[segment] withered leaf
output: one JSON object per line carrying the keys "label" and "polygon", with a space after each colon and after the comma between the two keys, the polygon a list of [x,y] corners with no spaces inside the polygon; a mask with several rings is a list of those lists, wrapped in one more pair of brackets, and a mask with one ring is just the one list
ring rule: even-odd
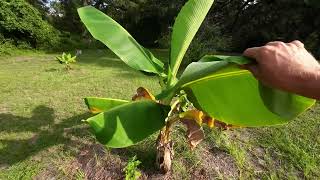
{"label": "withered leaf", "polygon": [[136,93],[132,98],[133,102],[134,101],[140,100],[147,99],[155,101],[155,97],[146,89],[142,87],[139,87],[136,92]]}
{"label": "withered leaf", "polygon": [[191,148],[192,149],[194,149],[204,138],[204,133],[202,128],[195,120],[191,119],[181,119],[181,121],[185,126],[186,124],[187,130],[186,137]]}
{"label": "withered leaf", "polygon": [[240,128],[240,126],[230,125],[232,124],[227,124],[218,120],[214,120],[214,127],[220,128],[220,129],[224,130],[228,130],[232,128]]}
{"label": "withered leaf", "polygon": [[194,110],[191,110],[184,112],[179,115],[181,117],[179,118],[186,119],[191,119],[195,121],[200,125],[202,124],[202,118],[204,114],[203,113],[203,112],[196,109],[192,109]]}

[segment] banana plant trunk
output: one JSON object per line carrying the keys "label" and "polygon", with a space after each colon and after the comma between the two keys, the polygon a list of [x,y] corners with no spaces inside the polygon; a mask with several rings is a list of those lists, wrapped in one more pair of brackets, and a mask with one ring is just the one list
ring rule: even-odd
{"label": "banana plant trunk", "polygon": [[164,175],[170,172],[172,167],[172,161],[174,156],[174,152],[173,147],[174,144],[170,138],[171,129],[173,124],[180,120],[178,116],[176,114],[177,111],[178,113],[179,101],[176,101],[172,106],[172,110],[169,112],[167,120],[166,125],[160,132],[160,133],[156,142],[157,152],[156,165]]}
{"label": "banana plant trunk", "polygon": [[156,165],[164,175],[171,171],[172,163],[173,155],[174,157],[173,145],[172,141],[169,138],[167,132],[171,130],[166,128],[168,128],[169,127],[165,127],[164,129],[160,131],[160,133],[156,142],[157,154],[156,161]]}

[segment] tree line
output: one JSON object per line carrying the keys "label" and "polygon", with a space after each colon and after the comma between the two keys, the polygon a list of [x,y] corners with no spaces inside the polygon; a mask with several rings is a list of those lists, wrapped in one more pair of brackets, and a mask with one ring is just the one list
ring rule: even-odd
{"label": "tree line", "polygon": [[[39,48],[58,47],[55,49],[64,48],[77,48],[104,47],[98,42],[93,41],[90,36],[81,23],[77,13],[77,8],[88,5],[94,6],[107,14],[117,21],[123,26],[142,44],[147,47],[164,48],[168,47],[170,38],[170,34],[176,15],[187,0],[69,0],[4,0],[0,2],[0,44],[9,41],[16,46],[29,46],[32,48]],[[308,49],[316,56],[320,57],[320,13],[319,8],[312,2],[315,0],[216,0],[214,5],[192,44],[186,57],[191,60],[195,60],[205,53],[211,53],[217,51],[241,53],[246,47],[258,46],[262,45],[269,41],[279,40],[284,41],[289,41],[297,39],[303,41]]]}

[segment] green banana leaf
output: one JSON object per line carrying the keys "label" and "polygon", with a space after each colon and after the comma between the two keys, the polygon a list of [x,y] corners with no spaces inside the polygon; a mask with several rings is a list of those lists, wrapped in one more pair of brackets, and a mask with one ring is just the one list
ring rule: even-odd
{"label": "green banana leaf", "polygon": [[116,99],[106,98],[88,97],[87,97],[84,99],[87,106],[90,111],[91,112],[95,114],[107,111],[115,107],[128,103],[129,101],[122,100]]}
{"label": "green banana leaf", "polygon": [[205,62],[198,62],[190,64],[182,75],[175,87],[175,91],[183,89],[185,90],[189,98],[196,108],[203,110],[211,116],[225,123],[235,125],[248,127],[265,126],[283,124],[288,122],[312,106],[316,102],[314,100],[286,92],[266,87],[261,84],[254,78],[250,72],[239,68],[238,65],[253,61],[242,57],[212,56],[212,62],[209,62],[210,56],[207,56]]}
{"label": "green banana leaf", "polygon": [[165,124],[165,120],[167,116],[170,107],[159,104],[153,101],[147,100],[141,101],[136,101],[124,104],[111,109],[108,111],[97,115],[86,120],[87,123],[91,126],[98,141],[108,147],[117,148],[121,148],[133,145],[146,138],[157,131],[161,129]]}
{"label": "green banana leaf", "polygon": [[78,9],[78,13],[81,20],[85,25],[94,38],[100,41],[106,45],[110,49],[122,60],[128,65],[134,69],[158,74],[162,74],[164,71],[164,67],[163,63],[153,56],[152,53],[141,46],[123,27],[111,18],[102,12],[90,6],[86,6]]}
{"label": "green banana leaf", "polygon": [[173,78],[176,77],[179,67],[188,48],[192,40],[197,32],[205,17],[208,12],[213,4],[214,0],[189,0],[183,7],[176,19],[173,28],[171,44],[170,63],[170,67],[173,74]]}
{"label": "green banana leaf", "polygon": [[171,99],[182,86],[190,82],[195,81],[203,77],[205,77],[224,67],[228,65],[229,63],[225,61],[219,61],[222,59],[216,58],[217,61],[209,62],[195,62],[190,64],[183,73],[183,74],[177,83],[173,86],[163,91],[158,95],[156,97],[157,100],[160,100]]}

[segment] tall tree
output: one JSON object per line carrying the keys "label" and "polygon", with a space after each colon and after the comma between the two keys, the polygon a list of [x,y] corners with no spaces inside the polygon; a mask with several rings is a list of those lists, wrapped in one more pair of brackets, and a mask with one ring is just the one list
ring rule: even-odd
{"label": "tall tree", "polygon": [[[320,52],[314,47],[320,46],[320,32],[318,31],[320,28],[320,11],[313,6],[309,6],[302,0],[253,0],[255,1],[247,0],[231,0],[219,3],[215,7],[215,14],[217,20],[223,28],[225,33],[231,34],[233,38],[235,49],[240,52],[246,48],[252,46],[259,46],[264,44],[269,41],[279,40],[286,41],[290,41],[296,39],[298,39],[305,42],[307,47],[315,54],[319,56]],[[311,39],[313,39],[312,45],[309,46]]]}

